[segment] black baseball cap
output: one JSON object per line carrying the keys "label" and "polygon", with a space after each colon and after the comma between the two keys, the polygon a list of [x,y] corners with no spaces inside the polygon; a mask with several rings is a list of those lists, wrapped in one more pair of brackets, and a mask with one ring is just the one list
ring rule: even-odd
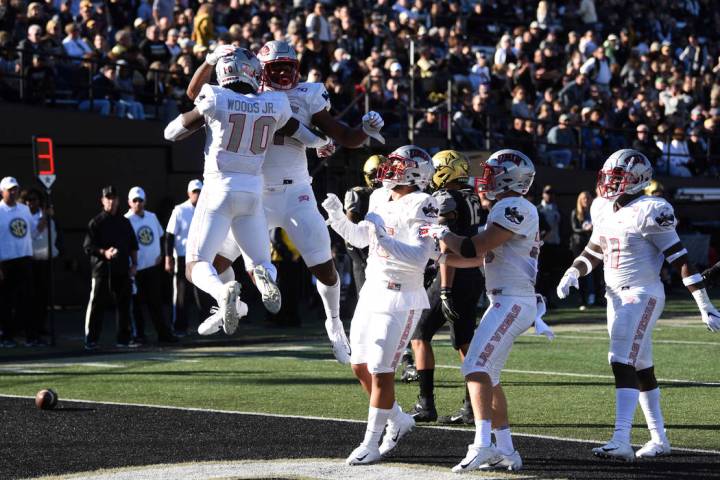
{"label": "black baseball cap", "polygon": [[117,190],[114,185],[109,185],[102,188],[102,196],[108,198],[113,198],[118,196]]}

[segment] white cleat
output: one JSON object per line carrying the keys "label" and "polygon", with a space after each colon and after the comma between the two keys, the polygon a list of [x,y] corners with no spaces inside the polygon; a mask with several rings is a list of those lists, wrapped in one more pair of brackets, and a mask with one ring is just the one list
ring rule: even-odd
{"label": "white cleat", "polygon": [[373,448],[363,444],[362,444],[354,450],[346,460],[347,465],[367,465],[375,463],[381,460],[382,456],[377,447]]}
{"label": "white cleat", "polygon": [[201,335],[211,335],[218,332],[222,329],[222,317],[219,313],[218,307],[213,306],[210,310],[211,316],[209,317],[198,326],[198,333]]}
{"label": "white cleat", "polygon": [[650,440],[641,448],[635,453],[636,458],[652,458],[662,456],[666,456],[671,454],[671,449],[670,445],[667,441],[663,443]]}
{"label": "white cleat", "polygon": [[452,473],[464,473],[479,469],[483,465],[492,463],[501,456],[493,444],[487,447],[475,447],[470,444],[466,457],[458,464],[452,468]]}
{"label": "white cleat", "polygon": [[491,461],[480,466],[478,470],[485,470],[506,469],[509,471],[517,471],[521,470],[523,465],[521,457],[518,451],[514,450],[511,454],[507,455],[501,453],[499,457]]}
{"label": "white cleat", "polygon": [[407,413],[401,412],[394,421],[389,421],[381,444],[379,448],[380,454],[384,456],[396,447],[399,442],[399,440],[409,433],[415,426],[415,421],[413,417]]}
{"label": "white cleat", "polygon": [[263,304],[268,311],[273,314],[276,314],[280,311],[282,302],[280,291],[276,283],[272,278],[270,274],[264,266],[258,265],[253,270],[253,274],[256,286],[261,294]]}
{"label": "white cleat", "polygon": [[325,326],[329,339],[332,344],[332,350],[335,357],[338,362],[345,365],[350,363],[351,359],[351,349],[342,322],[338,317],[333,319],[326,319]]}
{"label": "white cleat", "polygon": [[240,294],[241,286],[237,281],[231,281],[226,284],[226,291],[225,296],[220,303],[218,307],[218,312],[222,319],[222,327],[225,333],[229,335],[234,334],[237,329],[239,321],[238,312],[236,308],[236,302]]}
{"label": "white cleat", "polygon": [[635,453],[629,443],[624,443],[611,439],[607,444],[600,447],[593,448],[592,451],[593,455],[601,458],[616,459],[628,462],[633,462],[635,459]]}

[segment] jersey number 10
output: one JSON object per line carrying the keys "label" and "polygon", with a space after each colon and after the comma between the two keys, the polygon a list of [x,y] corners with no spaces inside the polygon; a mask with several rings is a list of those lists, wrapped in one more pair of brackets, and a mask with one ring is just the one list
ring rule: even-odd
{"label": "jersey number 10", "polygon": [[[256,119],[253,124],[252,133],[249,148],[250,152],[257,155],[264,153],[267,148],[268,143],[276,124],[276,119],[271,116],[263,116]],[[239,151],[244,134],[247,115],[238,113],[229,115],[228,121],[232,124],[232,128],[225,149],[230,152],[236,153]]]}

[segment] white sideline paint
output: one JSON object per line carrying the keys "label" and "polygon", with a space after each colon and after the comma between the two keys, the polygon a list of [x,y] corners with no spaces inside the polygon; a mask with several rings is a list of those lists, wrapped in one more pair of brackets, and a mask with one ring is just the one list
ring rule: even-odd
{"label": "white sideline paint", "polygon": [[[451,472],[449,467],[444,468],[422,465],[413,465],[383,462],[378,464],[355,467],[346,465],[342,460],[314,458],[312,459],[288,459],[216,462],[197,462],[185,464],[159,465],[113,469],[59,476],[41,477],[46,479],[55,478],[81,480],[174,480],[184,478],[198,479],[261,478],[309,478],[315,480],[332,480],[340,478],[348,480],[457,480],[457,474]],[[494,479],[522,479],[539,478],[533,475],[513,475],[494,473],[480,476],[471,475],[471,478]]]}
{"label": "white sideline paint", "polygon": [[[613,375],[590,374],[567,372],[544,371],[530,370],[507,369],[503,369],[502,373],[511,373],[535,375],[572,377],[583,378],[610,379],[614,379]],[[657,378],[658,382],[675,383],[702,386],[720,386],[720,382],[708,382],[680,379],[673,379]],[[436,368],[454,369],[459,370],[461,365],[436,365]]]}
{"label": "white sideline paint", "polygon": [[[64,398],[59,401],[94,404],[165,409],[170,410],[215,413],[237,415],[256,416],[276,418],[290,418],[304,420],[332,421],[359,424],[366,424],[366,420],[360,420],[326,417],[297,415],[255,412],[248,412],[229,410],[159,405],[119,402],[100,401],[77,399],[68,399]],[[519,433],[513,430],[512,435],[533,438],[580,443],[588,443],[601,445],[607,443],[604,441],[559,437],[537,434]],[[421,429],[425,428],[470,433],[472,429],[462,427],[440,426],[415,426]],[[681,451],[697,453],[715,454],[720,455],[720,450],[714,450],[683,448],[677,448],[673,446],[673,451]],[[36,397],[0,393],[0,397],[27,399],[33,399]],[[633,446],[639,447],[644,444],[633,444]]]}

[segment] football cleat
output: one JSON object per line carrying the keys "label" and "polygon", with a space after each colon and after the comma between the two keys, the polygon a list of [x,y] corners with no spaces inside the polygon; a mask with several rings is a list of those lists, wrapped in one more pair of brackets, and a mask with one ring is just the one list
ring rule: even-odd
{"label": "football cleat", "polygon": [[279,288],[265,267],[261,265],[257,265],[253,270],[253,275],[255,280],[256,286],[261,294],[263,304],[268,311],[273,314],[277,314],[281,308],[281,294]]}
{"label": "football cleat", "polygon": [[239,322],[239,318],[236,306],[236,302],[241,290],[241,285],[236,281],[232,281],[225,284],[226,290],[224,298],[222,298],[218,306],[218,312],[222,320],[222,326],[223,330],[226,334],[231,335],[236,331]]}
{"label": "football cleat", "polygon": [[474,417],[471,403],[463,402],[463,406],[455,413],[447,416],[443,416],[439,417],[437,421],[442,424],[451,425],[474,424]]}
{"label": "football cleat", "polygon": [[507,455],[501,453],[500,456],[480,466],[478,470],[485,470],[506,469],[509,471],[517,471],[521,470],[523,465],[521,457],[518,451],[514,450],[511,454]]}
{"label": "football cleat", "polygon": [[418,381],[419,377],[415,364],[409,364],[404,366],[401,376],[401,381],[408,383]]}
{"label": "football cleat", "polygon": [[367,465],[375,463],[381,460],[382,456],[379,451],[378,447],[375,448],[362,444],[347,457],[346,462],[349,465]]}
{"label": "football cleat", "polygon": [[211,315],[204,321],[198,326],[198,334],[203,335],[211,335],[218,332],[222,329],[222,317],[219,313],[218,307],[214,306],[210,308]]}
{"label": "football cleat", "polygon": [[601,458],[616,459],[622,460],[628,462],[633,462],[635,459],[635,453],[629,443],[624,443],[611,439],[607,444],[600,447],[593,448],[592,453],[596,456]]}
{"label": "football cleat", "polygon": [[418,400],[411,410],[408,413],[413,417],[416,422],[433,422],[437,420],[438,416],[434,402],[434,398],[425,398],[421,396],[418,396]]}
{"label": "football cleat", "polygon": [[464,473],[478,469],[483,465],[492,463],[501,456],[493,444],[486,447],[476,447],[471,444],[468,448],[468,452],[465,458],[458,464],[452,468],[452,472],[457,473]]}
{"label": "football cleat", "polygon": [[637,451],[635,453],[636,458],[652,458],[662,456],[671,455],[671,449],[670,445],[667,441],[663,443],[650,440],[641,448]]}
{"label": "football cleat", "polygon": [[384,456],[396,447],[400,439],[409,433],[415,426],[415,421],[413,417],[407,413],[401,412],[395,420],[389,421],[381,444],[379,448],[380,454]]}
{"label": "football cleat", "polygon": [[333,354],[338,362],[345,365],[350,363],[351,359],[351,349],[342,322],[339,318],[326,319],[325,326],[328,337],[332,345]]}

